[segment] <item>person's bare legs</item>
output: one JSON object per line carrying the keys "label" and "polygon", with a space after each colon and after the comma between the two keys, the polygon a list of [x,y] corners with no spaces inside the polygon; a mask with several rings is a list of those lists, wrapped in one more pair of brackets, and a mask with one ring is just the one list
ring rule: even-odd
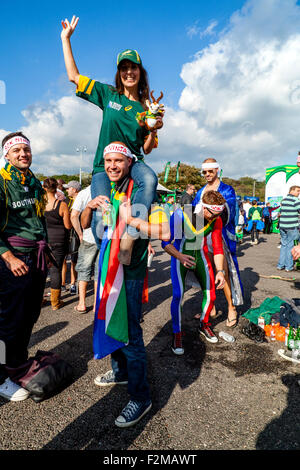
{"label": "person's bare legs", "polygon": [[95,281],[94,284],[94,299],[93,312],[95,313],[96,306],[96,302],[97,286],[97,281]]}
{"label": "person's bare legs", "polygon": [[76,270],[75,269],[76,265],[77,264],[71,261],[71,285],[75,285],[76,284],[77,274]]}
{"label": "person's bare legs", "polygon": [[73,308],[79,312],[85,312],[86,310],[86,295],[88,283],[87,281],[79,280],[78,282],[78,286],[79,300],[77,306]]}
{"label": "person's bare legs", "polygon": [[226,325],[228,327],[234,327],[237,323],[237,312],[235,307],[232,302],[232,296],[230,283],[228,267],[226,258],[224,256],[225,281],[224,289],[224,292],[228,306],[228,312],[227,316]]}

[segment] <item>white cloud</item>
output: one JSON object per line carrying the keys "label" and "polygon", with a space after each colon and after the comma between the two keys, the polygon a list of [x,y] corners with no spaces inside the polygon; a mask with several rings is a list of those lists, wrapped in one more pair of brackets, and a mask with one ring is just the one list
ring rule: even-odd
{"label": "white cloud", "polygon": [[185,85],[179,101],[179,110],[170,110],[166,113],[161,150],[170,159],[171,153],[176,158],[196,165],[207,156],[217,157],[224,169],[224,174],[233,177],[248,175],[264,178],[265,168],[278,164],[295,163],[300,144],[299,134],[300,122],[300,11],[294,0],[251,0],[246,3],[243,9],[232,16],[229,27],[222,34],[217,42],[211,44],[197,53],[192,61],[182,66],[181,77]]}
{"label": "white cloud", "polygon": [[216,32],[214,31],[218,24],[219,23],[215,20],[211,20],[211,21],[205,29],[201,29],[198,24],[197,20],[193,25],[188,27],[187,30],[187,35],[189,38],[193,38],[195,36],[199,36],[201,39],[205,37],[213,35]]}
{"label": "white cloud", "polygon": [[[21,130],[30,139],[33,153],[33,162],[32,167],[33,171],[42,173],[46,175],[61,173],[73,174],[79,172],[80,160],[80,153],[75,150],[79,147],[87,146],[87,152],[83,154],[83,163],[82,168],[86,171],[91,170],[95,151],[102,119],[102,114],[99,108],[76,97],[70,96],[65,96],[56,101],[52,101],[48,104],[35,104],[25,109],[22,113],[27,123]],[[8,131],[0,130],[0,137],[3,138],[7,133],[15,130]]]}
{"label": "white cloud", "polygon": [[[263,178],[267,167],[295,162],[300,145],[300,10],[295,0],[249,0],[242,9],[233,15],[226,29],[222,32],[217,40],[198,52],[191,61],[183,65],[181,75],[184,85],[177,108],[166,108],[164,126],[159,135],[159,147],[146,157],[146,161],[157,171],[162,171],[165,162],[171,161],[175,164],[178,160],[198,166],[205,157],[214,156],[221,162],[225,176],[238,177],[247,175]],[[78,171],[79,158],[75,151],[77,146],[85,144],[88,148],[85,171],[91,169],[93,157],[97,144],[101,120],[101,113],[98,108],[75,97],[68,96],[46,105],[36,104],[26,109],[23,113],[27,122],[22,131],[32,139],[34,155],[34,169],[45,174],[52,174],[64,171],[74,173]],[[7,133],[0,129],[0,137]],[[215,28],[211,22],[211,33]]]}

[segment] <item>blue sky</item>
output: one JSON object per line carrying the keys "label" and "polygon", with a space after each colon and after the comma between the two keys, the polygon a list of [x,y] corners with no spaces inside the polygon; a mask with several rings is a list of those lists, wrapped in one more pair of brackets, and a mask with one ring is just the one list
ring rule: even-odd
{"label": "blue sky", "polygon": [[[83,164],[84,171],[91,171],[102,115],[96,107],[74,96],[74,85],[68,82],[65,70],[60,39],[61,20],[76,15],[81,19],[72,38],[73,51],[80,73],[107,83],[112,83],[115,75],[117,53],[128,48],[137,49],[149,74],[150,86],[157,93],[163,90],[166,109],[163,128],[159,133],[159,147],[145,159],[156,172],[162,171],[167,160],[175,165],[178,160],[199,167],[204,158],[212,155],[220,162],[225,176],[239,177],[248,175],[263,179],[267,167],[284,164],[294,164],[300,147],[300,8],[297,0],[259,0],[163,1],[159,3],[134,1],[128,2],[104,2],[54,1],[46,3],[16,0],[13,4],[6,2],[1,4],[0,53],[0,139],[9,132],[21,129],[31,140],[34,156],[33,170],[49,175],[61,172],[76,173],[79,167],[77,147],[84,144],[88,148]],[[3,82],[6,90],[4,102]]]}
{"label": "blue sky", "polygon": [[61,48],[60,34],[61,28],[61,19],[71,18],[74,13],[80,18],[78,27],[72,39],[74,53],[80,72],[106,82],[112,83],[115,74],[117,53],[128,48],[133,48],[139,51],[150,78],[150,86],[157,91],[163,89],[165,96],[165,103],[176,107],[183,85],[180,75],[182,64],[206,44],[211,37],[188,36],[188,30],[195,25],[204,31],[211,21],[218,21],[218,29],[225,27],[233,11],[242,6],[244,2],[235,0],[227,1],[163,1],[159,3],[135,1],[128,2],[122,1],[111,2],[97,1],[84,3],[80,1],[55,1],[42,3],[38,1],[19,1],[14,2],[13,10],[10,2],[1,2],[1,27],[0,31],[1,49],[1,66],[0,79],[6,83],[6,105],[0,106],[0,128],[13,130],[24,124],[24,119],[21,114],[22,110],[36,102],[46,102],[73,91],[74,87],[67,81]]}

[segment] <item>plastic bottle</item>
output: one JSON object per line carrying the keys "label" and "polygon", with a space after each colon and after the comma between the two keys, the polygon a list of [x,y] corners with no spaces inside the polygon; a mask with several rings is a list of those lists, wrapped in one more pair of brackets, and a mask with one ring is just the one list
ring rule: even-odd
{"label": "plastic bottle", "polygon": [[291,350],[295,349],[295,344],[293,328],[290,326],[289,330],[288,341],[287,347],[290,351]]}
{"label": "plastic bottle", "polygon": [[148,257],[147,266],[149,268],[150,268],[152,263],[153,257],[154,256],[152,252]]}
{"label": "plastic bottle", "polygon": [[294,349],[296,350],[300,350],[300,327],[298,327],[296,331],[294,343]]}
{"label": "plastic bottle", "polygon": [[258,326],[262,328],[263,330],[265,326],[265,321],[264,317],[260,316],[258,319]]}
{"label": "plastic bottle", "polygon": [[288,343],[289,331],[289,324],[288,326],[285,330],[285,346],[288,347]]}
{"label": "plastic bottle", "polygon": [[109,203],[108,207],[104,210],[102,210],[102,217],[103,225],[106,226],[111,226],[112,224],[112,205]]}
{"label": "plastic bottle", "polygon": [[219,334],[219,337],[223,338],[226,341],[232,343],[236,340],[235,339],[233,336],[226,332],[221,331]]}
{"label": "plastic bottle", "polygon": [[275,341],[276,337],[275,336],[275,323],[273,319],[271,322],[270,338],[271,341]]}

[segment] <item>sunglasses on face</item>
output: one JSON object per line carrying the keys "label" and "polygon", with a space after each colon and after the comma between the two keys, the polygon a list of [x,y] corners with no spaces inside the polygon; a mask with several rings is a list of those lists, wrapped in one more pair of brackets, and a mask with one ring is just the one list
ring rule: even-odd
{"label": "sunglasses on face", "polygon": [[220,212],[216,213],[210,210],[209,208],[205,207],[206,210],[214,217],[216,217],[221,214]]}
{"label": "sunglasses on face", "polygon": [[203,170],[202,173],[204,175],[208,174],[206,173],[213,174],[215,170],[211,169],[209,170]]}

